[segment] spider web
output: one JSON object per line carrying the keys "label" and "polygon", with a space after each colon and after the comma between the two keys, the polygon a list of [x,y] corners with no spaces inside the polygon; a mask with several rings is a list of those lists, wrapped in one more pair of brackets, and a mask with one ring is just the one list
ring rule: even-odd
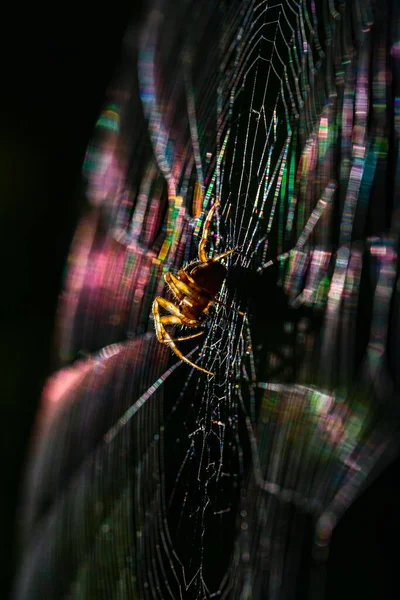
{"label": "spider web", "polygon": [[[250,2],[241,2],[160,4],[151,8],[139,37],[127,31],[124,61],[88,150],[85,166],[91,210],[82,220],[75,237],[59,318],[60,370],[44,391],[44,423],[27,484],[29,516],[25,540],[41,539],[34,551],[28,542],[18,581],[17,597],[144,598],[289,598],[313,559],[324,562],[334,526],[362,488],[397,450],[394,441],[398,424],[394,362],[396,338],[388,333],[388,323],[397,317],[397,186],[385,184],[389,147],[398,156],[398,113],[389,89],[388,52],[396,58],[394,40],[383,25],[393,10],[385,3],[321,1]],[[178,271],[196,255],[204,220],[214,201],[222,203],[215,214],[208,241],[208,256],[236,248],[226,259],[229,274],[208,319],[204,339],[179,344],[183,352],[215,375],[212,379],[170,356],[154,339],[151,306],[154,296],[165,294],[162,273]],[[315,597],[323,598],[323,570],[307,583]],[[38,574],[45,560],[50,574],[44,581]],[[364,337],[357,310],[370,325]],[[90,357],[65,368],[82,351]],[[87,441],[78,449],[74,443],[81,431]],[[59,578],[61,565],[69,577]]]}

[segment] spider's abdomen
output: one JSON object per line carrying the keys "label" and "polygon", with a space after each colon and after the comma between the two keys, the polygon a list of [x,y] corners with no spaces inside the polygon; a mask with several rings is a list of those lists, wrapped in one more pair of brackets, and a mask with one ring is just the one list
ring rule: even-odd
{"label": "spider's abdomen", "polygon": [[214,261],[211,259],[205,263],[201,263],[197,265],[191,270],[190,275],[198,286],[202,288],[213,298],[217,295],[227,274],[227,270],[225,266],[219,262]]}

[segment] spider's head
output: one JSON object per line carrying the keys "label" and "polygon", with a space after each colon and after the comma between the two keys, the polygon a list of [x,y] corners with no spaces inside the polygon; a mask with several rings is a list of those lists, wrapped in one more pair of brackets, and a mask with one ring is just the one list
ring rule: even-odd
{"label": "spider's head", "polygon": [[196,265],[190,274],[197,284],[213,297],[215,297],[221,288],[223,282],[227,274],[227,269],[223,264],[212,259],[210,259],[206,262],[202,263]]}

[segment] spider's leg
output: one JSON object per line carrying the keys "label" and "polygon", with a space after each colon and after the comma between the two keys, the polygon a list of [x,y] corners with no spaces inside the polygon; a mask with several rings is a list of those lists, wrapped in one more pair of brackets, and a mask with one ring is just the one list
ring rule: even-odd
{"label": "spider's leg", "polygon": [[183,324],[192,327],[197,325],[197,321],[189,319],[182,314],[178,307],[175,306],[172,302],[160,297],[156,297],[153,303],[153,307],[152,307],[155,325],[156,333],[158,341],[165,344],[182,360],[193,367],[209,375],[213,376],[214,374],[198,366],[183,355],[167,332],[162,321],[163,318],[160,314],[160,307],[165,309],[177,318],[177,324]]}
{"label": "spider's leg", "polygon": [[180,281],[176,276],[169,272],[164,274],[164,279],[166,283],[170,289],[179,301],[181,301],[186,297],[184,296],[193,295],[189,290],[185,284],[179,286]]}
{"label": "spider's leg", "polygon": [[173,338],[172,341],[176,342],[179,341],[183,341],[191,339],[199,336],[204,334],[204,331],[201,331],[194,334],[177,338]]}
{"label": "spider's leg", "polygon": [[204,295],[204,289],[199,286],[194,280],[186,271],[183,270],[179,272],[180,279],[189,286],[192,290],[197,292],[198,295]]}
{"label": "spider's leg", "polygon": [[208,259],[205,251],[205,247],[208,237],[208,233],[211,223],[213,215],[216,209],[219,204],[219,201],[216,201],[210,210],[205,221],[204,225],[201,239],[199,243],[198,252],[198,257],[201,262],[205,263]]}
{"label": "spider's leg", "polygon": [[165,340],[164,343],[171,348],[171,349],[180,359],[188,364],[194,368],[207,374],[214,377],[214,373],[211,372],[204,369],[188,359],[188,358],[183,355],[182,353],[174,343],[173,341],[169,340]]}
{"label": "spider's leg", "polygon": [[[180,301],[185,300],[185,304],[192,307],[192,301],[191,303],[190,298],[197,300],[201,296],[211,301],[211,299],[204,290],[203,290],[196,285],[192,286],[190,279],[188,284],[181,280],[171,273],[165,273],[165,279],[166,283],[178,298]],[[180,274],[184,279],[186,275],[182,275],[182,271]]]}
{"label": "spider's leg", "polygon": [[164,274],[164,279],[169,288],[179,301],[181,301],[184,299],[185,295],[178,287],[175,283],[175,282],[177,278],[170,273],[168,272]]}
{"label": "spider's leg", "polygon": [[[180,317],[174,316],[162,316],[161,318],[161,322],[164,326],[167,325],[182,325],[182,322]],[[177,338],[172,338],[170,339],[174,342],[182,341],[194,338],[199,336],[203,334],[205,332],[201,331],[194,334]]]}
{"label": "spider's leg", "polygon": [[199,324],[195,319],[191,319],[185,316],[177,306],[172,302],[164,298],[160,297],[156,297],[153,303],[153,314],[157,325],[157,318],[161,324],[162,318],[159,311],[159,307],[163,308],[172,315],[178,317],[178,321],[175,323],[178,324],[185,325],[191,327],[195,327]]}
{"label": "spider's leg", "polygon": [[225,257],[234,252],[238,249],[236,248],[234,248],[212,258],[213,262],[220,260]]}
{"label": "spider's leg", "polygon": [[[188,296],[197,297],[199,293],[205,293],[184,271],[180,271],[180,276],[187,276],[191,285],[188,286],[171,273],[166,273],[164,277],[167,284],[171,290],[180,301],[184,300],[186,297],[186,303],[191,303],[187,299]],[[189,326],[196,326],[194,325],[188,325],[188,323],[182,320],[182,316],[176,317],[171,316],[160,317],[163,324],[185,324]],[[203,330],[201,332],[191,335],[172,339],[174,341],[184,341],[198,336],[203,334]],[[197,321],[195,325],[198,325]]]}
{"label": "spider's leg", "polygon": [[167,272],[164,277],[167,284],[173,292],[178,298],[179,300],[183,300],[185,296],[194,297],[199,296],[196,290],[191,289],[191,287],[179,279],[171,273]]}

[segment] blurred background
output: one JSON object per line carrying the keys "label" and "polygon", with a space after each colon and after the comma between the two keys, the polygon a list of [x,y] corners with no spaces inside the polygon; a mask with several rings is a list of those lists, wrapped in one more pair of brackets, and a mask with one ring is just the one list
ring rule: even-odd
{"label": "blurred background", "polygon": [[[120,64],[122,39],[130,19],[140,24],[144,7],[113,4],[112,10],[72,10],[69,6],[52,13],[26,15],[23,20],[16,14],[9,22],[9,37],[2,61],[2,79],[3,83],[0,149],[0,204],[2,277],[1,296],[1,428],[1,497],[2,532],[1,589],[8,594],[15,567],[15,532],[20,485],[32,426],[45,380],[54,367],[51,350],[57,301],[66,267],[69,245],[86,201],[81,172],[86,149],[103,106],[109,84]],[[398,596],[397,551],[400,535],[399,490],[400,461],[396,460],[382,473],[345,514],[334,532],[328,568],[328,590],[331,597],[369,597],[394,598]]]}
{"label": "blurred background", "polygon": [[1,498],[2,530],[1,590],[6,594],[10,584],[13,566],[16,507],[25,455],[43,384],[52,368],[51,348],[57,302],[72,236],[85,203],[81,172],[87,146],[103,105],[107,87],[119,63],[123,35],[132,14],[140,16],[140,7],[117,2],[111,11],[93,7],[71,6],[47,10],[36,8],[31,11],[8,10],[3,24],[7,30],[3,39],[2,70],[0,161],[0,202],[2,274],[1,309],[1,449],[2,471]]}

